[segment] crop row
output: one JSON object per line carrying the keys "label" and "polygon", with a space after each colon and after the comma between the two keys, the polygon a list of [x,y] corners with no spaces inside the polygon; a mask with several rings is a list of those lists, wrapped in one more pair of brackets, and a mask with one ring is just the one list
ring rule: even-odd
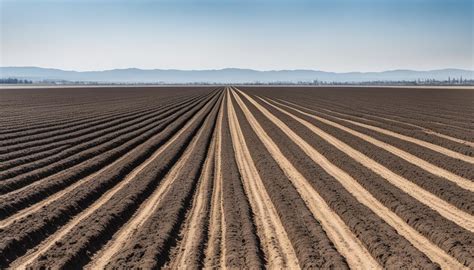
{"label": "crop row", "polygon": [[[78,164],[88,159],[93,158],[109,150],[113,150],[133,138],[158,126],[164,127],[168,123],[172,121],[173,115],[179,108],[175,108],[173,112],[167,112],[161,117],[159,117],[160,121],[152,121],[144,124],[151,124],[135,129],[133,126],[122,131],[113,133],[104,138],[98,138],[99,142],[95,141],[84,143],[86,145],[77,147],[78,149],[83,151],[74,154],[74,148],[71,150],[65,151],[56,156],[48,157],[44,163],[46,166],[42,167],[43,163],[39,162],[33,163],[29,166],[19,167],[18,172],[15,177],[10,177],[8,174],[6,180],[0,181],[0,193],[4,194],[23,187],[36,181],[59,172],[65,169]],[[69,154],[68,151],[73,153],[65,158],[61,157],[64,154]],[[31,169],[28,167],[34,167]]]}
{"label": "crop row", "polygon": [[[38,244],[48,235],[53,233],[75,216],[91,205],[107,191],[115,187],[136,167],[152,156],[155,151],[162,146],[200,110],[196,120],[191,123],[178,139],[180,143],[172,144],[169,151],[162,151],[159,159],[153,158],[154,162],[159,162],[158,166],[147,166],[140,175],[146,175],[146,181],[133,181],[133,183],[126,183],[109,199],[116,198],[111,201],[107,200],[105,204],[120,207],[124,215],[129,217],[144,199],[146,192],[150,193],[159,181],[160,177],[156,177],[165,174],[171,164],[178,158],[179,154],[191,139],[192,132],[197,129],[216,101],[217,97],[213,97],[211,101],[206,101],[197,106],[193,106],[190,110],[171,123],[160,133],[150,139],[117,163],[100,174],[91,182],[86,185],[81,185],[66,195],[30,215],[21,222],[13,223],[0,232],[1,239],[0,265],[4,266],[9,264],[11,260],[25,253],[27,249]],[[101,224],[117,229],[118,220],[123,220],[124,216],[113,215],[114,212],[107,212],[106,217],[115,219],[115,222]],[[111,233],[110,228],[109,231],[103,231],[87,230],[91,234],[95,234],[104,241],[107,237],[103,238],[104,234]],[[205,111],[200,109],[207,103]],[[85,242],[93,245],[95,242],[87,241]],[[152,173],[155,177],[151,177],[148,173]],[[80,225],[76,228],[85,228]],[[85,238],[79,242],[84,243]],[[122,201],[119,204],[116,200]],[[100,207],[97,211],[104,208]]]}
{"label": "crop row", "polygon": [[[310,95],[300,89],[291,89],[291,96],[288,95],[288,89],[260,89],[250,88],[252,93],[267,94],[290,101],[298,100],[300,102],[304,100],[323,108],[345,113],[350,113],[356,116],[361,116],[378,120],[382,117],[420,126],[460,138],[465,138],[470,135],[466,131],[472,128],[472,122],[465,111],[469,106],[459,106],[460,103],[465,103],[468,99],[452,101],[456,107],[463,109],[453,118],[444,121],[440,120],[446,112],[439,109],[440,101],[435,105],[420,109],[414,112],[408,112],[410,107],[407,103],[411,102],[415,104],[413,107],[418,108],[422,107],[428,96],[413,89],[409,91],[419,94],[415,94],[410,98],[406,98],[411,94],[401,89],[396,89],[370,90],[357,88],[353,89],[311,89]],[[466,119],[459,129],[453,124],[459,119],[466,117]],[[429,117],[421,114],[431,112]],[[386,93],[391,91],[393,93],[389,95]],[[405,97],[402,102],[400,97]]]}
{"label": "crop row", "polygon": [[[317,114],[323,117],[325,116],[334,119],[344,119],[343,121],[347,122],[351,121],[383,129],[437,145],[438,145],[465,155],[470,156],[474,156],[474,149],[470,145],[440,136],[436,133],[420,126],[394,120],[378,116],[365,114],[361,115],[348,109],[344,110],[338,110],[333,107],[330,109],[327,107],[321,106],[317,101],[297,100],[299,105],[288,103],[287,104],[295,106],[296,105],[299,109],[306,108],[311,109],[311,113]],[[298,106],[303,104],[303,107]]]}
{"label": "crop row", "polygon": [[[287,139],[285,134],[274,124],[267,120],[262,113],[246,100],[245,101],[246,105],[257,119],[270,137],[279,145],[282,152],[290,161],[293,165],[310,183],[320,194],[333,210],[339,215],[352,231],[367,247],[373,257],[377,259],[382,266],[386,266],[396,263],[400,267],[424,267],[430,263],[428,259],[395,231],[376,215],[357,201],[341,184],[317,164],[316,164],[294,143]],[[304,137],[305,128],[295,125],[293,121],[271,109],[272,108],[264,107],[279,118],[298,134],[303,136],[304,138],[311,137],[308,131]],[[324,156],[328,153],[322,152]]]}
{"label": "crop row", "polygon": [[[121,123],[116,123],[108,128],[100,129],[97,132],[87,133],[83,136],[75,137],[62,140],[58,138],[51,144],[58,145],[58,147],[68,145],[69,147],[56,155],[51,154],[46,156],[46,159],[36,158],[43,156],[44,152],[41,152],[11,161],[7,162],[2,166],[4,170],[0,175],[1,180],[14,177],[66,158],[72,155],[102,144],[106,143],[119,136],[137,130],[150,124],[158,123],[175,112],[179,108],[183,107],[195,101],[197,99],[193,99],[181,103],[173,104],[169,107],[164,108],[153,113],[129,121],[125,121]],[[52,151],[57,150],[54,147]],[[16,167],[14,166],[20,164],[21,165]]]}
{"label": "crop row", "polygon": [[[320,152],[333,163],[349,174],[382,203],[401,217],[411,226],[427,237],[441,248],[466,265],[472,265],[472,252],[468,249],[473,240],[471,233],[446,219],[426,205],[422,204],[399,189],[389,183],[382,177],[349,157],[344,153],[313,133],[293,119],[264,103],[260,104],[295,131],[307,142]],[[468,211],[472,211],[472,199],[465,191],[449,185],[446,181],[439,180],[440,185],[451,187],[444,189],[435,185],[428,185],[428,181],[419,176],[422,172],[405,164],[388,167],[394,170],[399,167],[402,171],[410,173],[407,178],[418,183],[426,183],[423,187],[436,192],[440,195]],[[401,161],[379,149],[336,129],[326,126],[300,114],[291,112],[347,143],[387,166]],[[349,213],[348,208],[340,206],[342,199],[335,200],[330,196],[326,199],[334,202],[334,211],[343,211],[345,215]],[[305,166],[301,159],[306,154],[301,153],[294,155],[300,159],[293,163],[295,167],[302,166],[302,173],[305,168],[315,169],[309,165]],[[291,156],[290,146],[286,143],[280,150],[287,152],[287,156]],[[277,137],[277,129],[269,133],[277,138],[284,137],[284,133]],[[332,179],[325,185],[334,186],[338,183]],[[384,239],[379,237],[374,238],[367,236],[360,239],[364,241],[368,239]],[[458,198],[449,194],[453,189],[457,191]],[[313,175],[325,175],[321,172],[314,172],[307,177]],[[357,222],[351,222],[347,220],[346,224],[361,225]],[[382,226],[371,229],[380,233]],[[334,190],[341,193],[342,188],[338,187]],[[370,217],[370,213],[366,213],[364,217]],[[396,248],[392,242],[389,247]],[[373,254],[375,258],[384,258],[379,256]],[[415,173],[411,173],[411,169],[415,170]],[[354,204],[354,208],[361,207]],[[324,189],[324,185],[318,188]],[[371,249],[369,245],[371,252],[377,251]],[[412,252],[409,254],[417,254]]]}
{"label": "crop row", "polygon": [[[76,102],[77,96],[85,89],[77,89],[77,91],[63,93],[59,91],[62,95],[71,95],[72,101],[58,99],[58,93],[54,93],[49,96],[49,91],[37,91],[43,99],[35,99],[35,103],[29,107],[25,108],[16,104],[9,107],[3,107],[13,110],[18,110],[14,118],[19,127],[9,129],[5,126],[0,132],[2,139],[34,135],[38,133],[65,129],[76,125],[90,122],[123,113],[125,108],[129,111],[138,111],[175,101],[195,95],[204,94],[211,89],[193,89],[191,93],[184,91],[176,91],[176,89],[168,89],[152,89],[148,92],[143,93],[143,89],[133,89],[127,95],[123,89],[119,89],[110,93],[116,97],[110,100],[103,97],[108,95],[103,92],[86,91],[81,98],[85,101],[81,103]],[[38,112],[41,102],[48,103],[53,100],[61,104],[66,104],[69,108],[62,108],[57,110],[57,112],[51,112],[49,109],[42,113]],[[11,94],[23,101],[22,94],[16,92]],[[19,121],[18,117],[24,115],[25,120]],[[90,97],[97,97],[96,101],[92,101]],[[137,98],[137,92],[142,94]],[[31,125],[26,124],[30,119]],[[50,117],[46,119],[43,117]]]}
{"label": "crop row", "polygon": [[[202,124],[201,129],[195,136],[180,160],[175,163],[177,175],[168,175],[167,177],[172,178],[169,184],[169,188],[166,193],[159,196],[158,192],[164,189],[164,183],[160,183],[163,187],[154,191],[155,197],[159,199],[159,203],[155,204],[156,210],[145,214],[147,218],[136,235],[122,247],[121,245],[121,250],[111,258],[108,267],[115,268],[125,267],[130,268],[140,267],[147,268],[158,268],[164,265],[171,249],[173,242],[179,234],[179,230],[185,219],[186,212],[188,211],[201,174],[203,165],[209,148],[213,133],[219,108],[220,102],[218,102]],[[166,220],[169,222],[160,222]]]}
{"label": "crop row", "polygon": [[[97,251],[111,238],[114,233],[124,226],[145,200],[150,197],[157,188],[162,182],[172,167],[179,159],[183,154],[211,112],[213,108],[217,107],[216,98],[212,103],[207,106],[205,110],[198,114],[196,118],[187,126],[182,134],[157,157],[155,158],[128,183],[119,190],[108,200],[89,216],[80,221],[67,235],[64,241],[62,241],[60,246],[55,246],[42,255],[40,260],[33,262],[33,267],[59,267],[68,268],[73,266],[84,265],[90,259],[88,255],[92,252]],[[91,226],[97,226],[93,229]]]}
{"label": "crop row", "polygon": [[56,141],[72,139],[80,136],[92,133],[129,121],[148,115],[152,115],[158,111],[168,108],[175,103],[181,103],[178,101],[147,110],[123,116],[115,116],[111,119],[103,119],[99,121],[94,121],[75,126],[68,129],[63,129],[56,131],[43,133],[9,141],[5,141],[2,146],[4,146],[4,151],[10,152],[33,147],[54,142]]}
{"label": "crop row", "polygon": [[143,147],[141,145],[154,136],[163,132],[171,124],[190,112],[194,111],[194,107],[199,107],[211,97],[209,97],[203,100],[198,101],[178,110],[175,114],[170,116],[164,121],[152,127],[148,131],[140,133],[140,136],[137,136],[126,143],[118,146],[114,149],[103,154],[82,162],[59,174],[54,174],[35,184],[30,187],[28,186],[23,189],[13,193],[4,195],[0,199],[0,215],[3,217],[9,216],[33,203],[43,199],[48,196],[57,192],[79,180],[87,176],[104,168],[109,164],[115,163],[121,157],[138,146]]}

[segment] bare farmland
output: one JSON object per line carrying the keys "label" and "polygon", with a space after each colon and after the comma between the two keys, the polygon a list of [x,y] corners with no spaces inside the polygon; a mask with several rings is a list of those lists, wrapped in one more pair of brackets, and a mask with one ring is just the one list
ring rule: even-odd
{"label": "bare farmland", "polygon": [[257,268],[416,269],[474,269],[474,91],[468,89],[257,87],[207,87],[152,87],[40,89],[0,89],[0,268],[49,268],[58,269],[81,268]]}

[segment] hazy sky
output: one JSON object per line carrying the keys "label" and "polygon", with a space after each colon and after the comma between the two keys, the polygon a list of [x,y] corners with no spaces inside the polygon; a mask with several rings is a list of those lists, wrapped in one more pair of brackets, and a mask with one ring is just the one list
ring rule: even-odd
{"label": "hazy sky", "polygon": [[401,68],[422,70],[442,68],[461,68],[474,69],[473,0],[343,0],[283,1],[257,0],[251,1],[223,0],[206,1],[188,0],[161,1],[63,0],[0,0],[1,18],[0,66],[36,66],[78,70],[97,70],[134,67],[143,68],[211,69],[230,67],[250,68],[263,70],[276,69],[314,69],[330,71],[376,71]]}

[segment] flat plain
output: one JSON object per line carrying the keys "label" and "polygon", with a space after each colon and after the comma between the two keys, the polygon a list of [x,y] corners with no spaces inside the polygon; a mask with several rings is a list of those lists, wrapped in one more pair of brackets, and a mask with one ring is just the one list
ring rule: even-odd
{"label": "flat plain", "polygon": [[450,89],[384,88],[370,87],[170,86],[166,87],[143,87],[0,89],[0,268],[96,269],[107,268],[219,268],[416,269],[474,269],[474,89]]}

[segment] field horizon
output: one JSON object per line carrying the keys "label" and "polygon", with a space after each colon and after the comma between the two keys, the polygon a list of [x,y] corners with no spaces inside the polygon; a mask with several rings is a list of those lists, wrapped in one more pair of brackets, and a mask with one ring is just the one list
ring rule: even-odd
{"label": "field horizon", "polygon": [[103,83],[194,83],[198,82],[205,83],[224,83],[228,84],[249,83],[302,83],[325,82],[332,83],[390,82],[415,81],[444,81],[455,84],[462,80],[474,82],[474,70],[456,69],[451,68],[421,71],[405,69],[391,70],[376,72],[330,72],[318,70],[303,69],[265,70],[259,70],[240,68],[231,68],[200,70],[158,69],[148,69],[130,68],[95,71],[76,71],[51,68],[29,67],[0,67],[0,78],[13,78],[31,80],[35,82],[44,81],[96,82]]}

